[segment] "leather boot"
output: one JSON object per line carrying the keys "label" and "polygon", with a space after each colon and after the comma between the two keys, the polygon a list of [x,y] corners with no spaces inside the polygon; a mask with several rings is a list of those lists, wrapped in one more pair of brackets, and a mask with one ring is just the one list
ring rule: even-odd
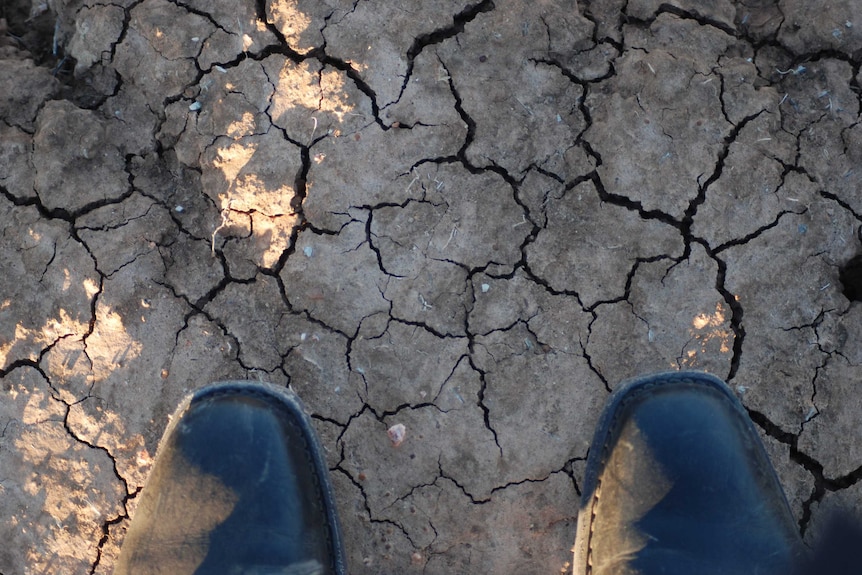
{"label": "leather boot", "polygon": [[780,484],[759,438],[745,410],[723,382],[705,373],[675,372],[650,376],[627,383],[613,394],[599,422],[588,457],[574,553],[574,575],[754,575],[788,575],[803,558],[804,547]]}
{"label": "leather boot", "polygon": [[228,382],[207,387],[188,397],[173,416],[160,444],[151,474],[125,538],[115,573],[122,574],[329,575],[345,573],[341,536],[324,459],[310,421],[294,394],[285,388],[247,382]]}

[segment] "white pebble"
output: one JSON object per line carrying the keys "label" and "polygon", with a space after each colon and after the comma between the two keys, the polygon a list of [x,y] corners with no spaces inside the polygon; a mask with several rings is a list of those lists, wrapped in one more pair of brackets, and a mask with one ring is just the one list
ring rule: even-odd
{"label": "white pebble", "polygon": [[392,426],[386,431],[392,443],[393,447],[397,447],[401,445],[405,439],[406,435],[406,427],[402,424],[399,423]]}
{"label": "white pebble", "polygon": [[177,205],[176,207],[175,205],[174,211],[178,213],[183,213],[185,209],[182,205]]}
{"label": "white pebble", "polygon": [[195,101],[189,106],[189,110],[192,111],[197,111],[201,109],[202,105],[200,102]]}
{"label": "white pebble", "polygon": [[484,284],[481,284],[481,289],[482,293],[486,293],[489,291],[490,287],[490,285],[486,283],[482,283]]}
{"label": "white pebble", "polygon": [[303,252],[306,257],[311,258],[313,254],[313,250],[312,246],[306,246],[303,248]]}

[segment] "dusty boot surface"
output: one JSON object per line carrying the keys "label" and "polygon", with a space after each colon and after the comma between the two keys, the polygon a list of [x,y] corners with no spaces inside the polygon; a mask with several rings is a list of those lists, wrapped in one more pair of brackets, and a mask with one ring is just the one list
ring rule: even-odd
{"label": "dusty boot surface", "polygon": [[804,549],[789,507],[764,448],[743,407],[721,381],[707,374],[678,372],[652,376],[630,382],[614,393],[600,420],[588,458],[584,490],[575,545],[575,575],[734,574],[780,575],[790,573],[800,560]]}
{"label": "dusty boot surface", "polygon": [[325,464],[311,424],[292,392],[282,388],[242,382],[234,382],[205,387],[186,400],[173,416],[159,447],[154,468],[125,539],[116,574],[242,574],[325,575],[345,573],[341,538]]}

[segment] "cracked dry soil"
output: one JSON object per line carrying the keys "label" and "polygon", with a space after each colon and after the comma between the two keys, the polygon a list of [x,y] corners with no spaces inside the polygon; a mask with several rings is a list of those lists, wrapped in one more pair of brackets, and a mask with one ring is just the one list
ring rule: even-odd
{"label": "cracked dry soil", "polygon": [[[858,227],[862,221],[860,92],[862,9],[850,0],[822,4],[799,0],[613,0],[570,2],[511,0],[392,2],[325,0],[35,0],[13,0],[0,9],[0,281],[0,573],[110,573],[169,415],[183,395],[214,380],[252,377],[292,386],[309,407],[327,451],[353,573],[557,573],[567,569],[588,442],[607,393],[622,379],[652,370],[702,368],[730,381],[762,433],[806,540],[815,538],[826,510],[839,505],[862,510],[862,317]],[[386,429],[404,424],[406,441],[393,448]]]}

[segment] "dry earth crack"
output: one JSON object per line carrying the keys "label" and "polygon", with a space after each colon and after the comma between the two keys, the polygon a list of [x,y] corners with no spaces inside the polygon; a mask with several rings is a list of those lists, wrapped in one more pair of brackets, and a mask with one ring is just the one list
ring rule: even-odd
{"label": "dry earth crack", "polygon": [[[186,394],[219,379],[264,379],[290,387],[303,399],[321,438],[341,512],[350,567],[355,573],[548,573],[568,563],[590,435],[609,393],[624,379],[649,371],[702,368],[728,380],[760,430],[802,533],[811,543],[830,508],[862,509],[862,438],[855,422],[862,403],[856,384],[862,376],[862,238],[862,153],[862,23],[850,8],[784,0],[780,4],[643,0],[530,3],[519,0],[451,0],[384,6],[369,2],[141,0],[53,6],[31,17],[29,1],[13,0],[0,13],[0,82],[9,88],[0,99],[0,447],[0,533],[9,545],[0,554],[0,573],[111,573],[169,414]],[[405,440],[395,447],[386,430],[404,424]]]}

